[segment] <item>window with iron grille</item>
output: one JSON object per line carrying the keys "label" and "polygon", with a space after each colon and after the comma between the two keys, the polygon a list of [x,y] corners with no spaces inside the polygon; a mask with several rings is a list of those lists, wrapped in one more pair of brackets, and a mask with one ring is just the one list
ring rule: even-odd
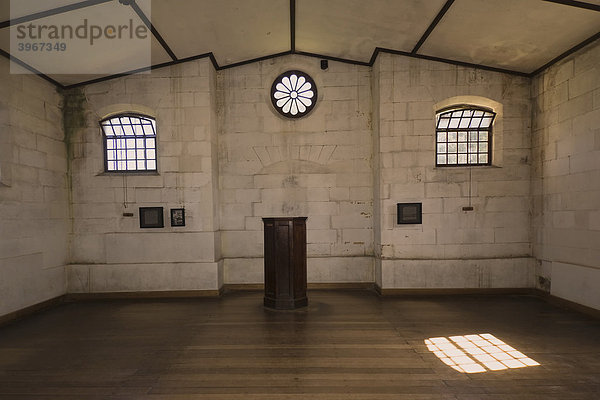
{"label": "window with iron grille", "polygon": [[106,172],[120,172],[153,171],[157,171],[156,136],[156,124],[154,118],[148,116],[137,114],[118,114],[100,121],[104,139],[105,169]]}
{"label": "window with iron grille", "polygon": [[492,125],[496,114],[490,110],[471,106],[461,106],[438,111],[436,121],[436,166],[444,167],[449,166],[491,165],[492,147]]}

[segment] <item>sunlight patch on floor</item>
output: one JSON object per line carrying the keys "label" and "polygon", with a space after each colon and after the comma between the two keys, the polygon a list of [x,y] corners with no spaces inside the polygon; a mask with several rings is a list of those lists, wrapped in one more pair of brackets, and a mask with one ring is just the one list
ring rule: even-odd
{"label": "sunlight patch on floor", "polygon": [[428,349],[436,355],[442,362],[456,370],[463,373],[479,373],[489,371],[494,371],[533,366],[539,366],[539,363],[490,334],[486,333],[461,336],[441,337],[430,338],[425,340]]}

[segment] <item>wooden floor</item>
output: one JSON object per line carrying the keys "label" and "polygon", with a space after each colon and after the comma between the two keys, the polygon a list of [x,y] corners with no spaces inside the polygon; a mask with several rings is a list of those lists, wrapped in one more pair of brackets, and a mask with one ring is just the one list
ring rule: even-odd
{"label": "wooden floor", "polygon": [[[368,291],[309,291],[309,308],[298,311],[272,311],[263,309],[261,292],[236,292],[214,299],[100,301],[65,304],[0,328],[0,399],[60,400],[65,399],[146,399],[150,400],[225,399],[329,399],[333,400],[434,399],[600,399],[600,320],[551,306],[538,298],[523,296],[449,296],[410,298],[380,298]],[[455,371],[427,349],[424,340],[429,338],[489,333],[541,364],[537,366],[469,374]]]}

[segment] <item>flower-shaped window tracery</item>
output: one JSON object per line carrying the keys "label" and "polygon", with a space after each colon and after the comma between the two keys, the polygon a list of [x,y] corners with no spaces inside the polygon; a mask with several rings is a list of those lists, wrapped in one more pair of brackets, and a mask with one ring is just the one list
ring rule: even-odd
{"label": "flower-shaped window tracery", "polygon": [[315,84],[311,77],[300,71],[293,70],[284,73],[277,77],[273,83],[271,89],[271,101],[276,110],[285,117],[294,118],[298,118],[303,116],[310,112],[315,105],[317,97],[317,89]]}

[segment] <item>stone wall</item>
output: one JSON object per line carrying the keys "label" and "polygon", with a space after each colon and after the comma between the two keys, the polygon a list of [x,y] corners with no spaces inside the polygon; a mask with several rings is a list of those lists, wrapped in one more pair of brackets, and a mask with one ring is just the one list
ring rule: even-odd
{"label": "stone wall", "polygon": [[[67,94],[66,102],[71,105],[73,117],[66,129],[71,131],[71,152],[73,227],[70,255],[72,264],[68,271],[69,292],[159,291],[164,290],[218,290],[222,285],[222,272],[217,201],[218,197],[217,142],[216,74],[208,59],[158,69],[146,74],[137,74],[87,86],[81,90],[75,89]],[[99,124],[101,119],[118,112],[136,112],[154,116],[157,124],[158,158],[158,174],[104,173],[103,137]],[[146,206],[164,207],[165,228],[140,229],[138,208]],[[170,208],[185,208],[186,227],[170,227]]]}
{"label": "stone wall", "polygon": [[[328,70],[320,70],[320,59],[300,56],[285,56],[278,58],[220,71],[219,98],[223,105],[220,116],[219,151],[222,252],[224,259],[224,280],[228,284],[263,283],[263,228],[261,218],[279,216],[307,216],[308,283],[373,282],[373,266],[372,145],[370,68],[330,61]],[[269,99],[271,84],[279,74],[296,68],[310,75],[317,85],[319,98],[315,107],[308,116],[296,120],[284,118],[275,111]]]}
{"label": "stone wall", "polygon": [[[382,289],[409,288],[483,288],[528,287],[532,285],[530,194],[531,130],[530,81],[526,78],[381,53],[373,68],[374,87],[379,90],[374,102],[378,104],[375,150],[378,155],[375,175],[378,182],[374,185],[380,237],[375,243],[377,282]],[[471,104],[492,108],[497,114],[493,129],[493,167],[435,167],[435,112],[449,105]],[[421,202],[423,210],[423,225],[397,225],[396,204],[400,202]],[[463,211],[463,206],[472,206],[474,211]]]}
{"label": "stone wall", "polygon": [[[531,251],[530,186],[530,83],[529,79],[382,53],[373,68],[330,61],[327,70],[321,70],[319,59],[295,55],[281,57],[215,72],[206,59],[88,86],[81,92],[70,93],[67,104],[79,104],[86,123],[72,135],[73,197],[74,226],[69,285],[71,291],[218,289],[223,284],[250,284],[263,282],[263,216],[307,216],[308,274],[309,283],[375,283],[383,289],[414,288],[531,287],[533,280]],[[448,105],[468,103],[494,108],[498,115],[494,127],[494,166],[473,168],[436,168],[434,151],[435,111]],[[159,173],[155,175],[124,175],[103,173],[102,137],[97,121],[116,111],[137,111],[156,116],[159,132]],[[319,100],[309,116],[299,119],[286,119],[275,111],[269,99],[270,86],[279,73],[297,68],[311,75],[319,88]],[[186,207],[188,227],[152,231],[139,229],[138,206]],[[423,202],[424,224],[409,227],[396,225],[396,202]],[[461,211],[469,203],[475,208],[472,212]],[[122,216],[126,211],[134,211],[134,218]]]}
{"label": "stone wall", "polygon": [[560,297],[588,306],[600,309],[600,178],[600,43],[595,43],[554,65],[534,79],[532,90],[534,112],[533,117],[534,193],[534,255],[539,261],[536,273],[536,283],[538,287]]}
{"label": "stone wall", "polygon": [[[424,288],[502,288],[537,287],[560,297],[600,309],[598,293],[600,248],[600,133],[600,44],[584,49],[548,69],[533,80],[503,74],[381,53],[372,68],[330,61],[328,70],[321,70],[319,59],[295,55],[280,57],[216,72],[208,60],[199,60],[94,84],[61,94],[37,76],[8,74],[8,62],[3,60],[1,80],[4,95],[0,101],[0,214],[2,218],[0,252],[0,316],[67,292],[194,290],[217,291],[225,284],[254,284],[263,282],[263,217],[307,216],[308,283],[374,283],[384,290]],[[435,168],[435,111],[454,104],[472,104],[491,108],[498,114],[493,129],[493,166],[486,167]],[[155,116],[158,128],[158,173],[121,174],[104,172],[103,138],[98,121],[119,112],[136,112]],[[310,116],[289,120],[276,113],[269,99],[270,85],[280,73],[297,68],[311,75],[319,88],[319,99]],[[424,206],[422,225],[397,225],[396,203],[419,202]],[[140,229],[138,208],[145,206],[164,206],[165,228]],[[186,227],[170,227],[169,208],[186,209]]]}
{"label": "stone wall", "polygon": [[67,245],[70,230],[67,179],[67,147],[64,140],[61,106],[61,97],[54,86],[34,75],[9,74],[9,61],[1,57],[0,67],[0,181],[0,316],[52,298],[65,293],[65,266],[68,262]]}

